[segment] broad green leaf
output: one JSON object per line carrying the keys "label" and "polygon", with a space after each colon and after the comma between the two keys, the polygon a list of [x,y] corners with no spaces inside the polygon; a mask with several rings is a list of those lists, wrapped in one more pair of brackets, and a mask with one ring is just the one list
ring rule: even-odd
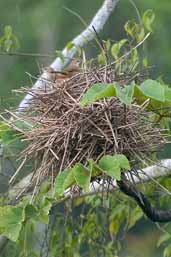
{"label": "broad green leaf", "polygon": [[111,84],[99,83],[91,86],[83,96],[80,103],[82,105],[80,106],[85,106],[89,104],[91,104],[98,100],[103,98],[108,97],[116,96],[115,85],[115,83]]}
{"label": "broad green leaf", "polygon": [[117,159],[119,163],[121,169],[123,169],[130,170],[130,166],[129,161],[125,155],[121,154],[118,154],[114,155],[115,159]]}
{"label": "broad green leaf", "polygon": [[126,169],[126,170],[130,169],[130,167],[128,159],[124,155],[120,154],[117,154],[112,156],[110,155],[106,155],[102,157],[99,161],[99,167],[106,173],[112,177],[117,180],[120,180],[121,178],[121,173],[122,169]]}
{"label": "broad green leaf", "polygon": [[13,241],[17,241],[18,238],[22,227],[22,223],[24,220],[25,219],[24,210],[22,207],[12,206],[7,205],[7,206],[0,207],[0,234],[4,235],[8,238]]}
{"label": "broad green leaf", "polygon": [[120,180],[121,178],[121,171],[120,164],[117,158],[115,158],[115,156],[106,155],[104,156],[100,159],[99,164],[100,168],[108,175],[117,180]]}
{"label": "broad green leaf", "polygon": [[129,106],[130,106],[133,100],[134,90],[134,83],[130,84],[132,85],[128,85],[123,88],[122,89],[120,85],[117,85],[115,86],[116,90],[116,94],[120,101],[125,104]]}
{"label": "broad green leaf", "polygon": [[123,39],[121,40],[117,43],[113,44],[111,48],[111,52],[112,56],[116,59],[118,58],[118,54],[119,54],[121,49],[123,46],[127,41],[127,39]]}
{"label": "broad green leaf", "polygon": [[155,14],[154,14],[153,10],[148,10],[143,14],[142,21],[144,26],[148,31],[152,32],[152,30],[151,26],[155,18]]}
{"label": "broad green leaf", "polygon": [[74,183],[74,178],[72,174],[69,174],[73,171],[70,169],[66,169],[60,173],[56,178],[55,183],[55,194],[58,196],[62,196],[64,193],[65,189],[66,189]]}
{"label": "broad green leaf", "polygon": [[82,187],[84,191],[84,192],[88,192],[89,191],[91,175],[91,171],[82,165],[81,163],[77,163],[72,169],[72,170],[74,174],[75,179],[78,185]]}
{"label": "broad green leaf", "polygon": [[65,180],[64,183],[64,190],[65,190],[71,186],[75,181],[74,174],[72,170],[73,169],[69,169],[68,175]]}
{"label": "broad green leaf", "polygon": [[139,88],[143,93],[146,96],[151,98],[155,100],[157,100],[161,102],[165,102],[165,89],[163,85],[162,85],[158,82],[154,80],[148,79],[149,80],[145,80],[139,87]]}

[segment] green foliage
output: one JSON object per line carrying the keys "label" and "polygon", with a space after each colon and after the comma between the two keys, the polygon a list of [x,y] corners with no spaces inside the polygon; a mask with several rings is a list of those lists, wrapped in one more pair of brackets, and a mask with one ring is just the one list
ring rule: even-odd
{"label": "green foliage", "polygon": [[77,163],[72,170],[73,173],[77,184],[81,187],[83,188],[84,192],[88,192],[90,187],[91,173],[92,170],[85,167],[80,163]]}
{"label": "green foliage", "polygon": [[[151,99],[158,100],[160,102],[166,102],[166,99],[165,95],[166,87],[165,87],[158,82],[154,80],[149,80],[149,79],[145,81],[141,84],[140,89],[146,97],[149,97]],[[170,99],[167,100],[171,101],[171,97]]]}
{"label": "green foliage", "polygon": [[108,155],[104,155],[98,162],[97,164],[92,160],[87,161],[89,162],[87,167],[83,165],[80,163],[75,164],[74,168],[64,170],[56,177],[55,184],[55,195],[58,197],[63,196],[64,193],[66,189],[70,187],[71,185],[76,184],[82,188],[84,192],[88,192],[90,188],[90,184],[91,178],[99,175],[105,173],[115,179],[120,180],[121,176],[121,172],[124,170],[129,170],[130,168],[129,162],[125,155],[119,154],[117,154],[113,156]]}
{"label": "green foliage", "polygon": [[8,26],[5,26],[4,31],[0,38],[0,48],[4,49],[7,53],[8,52],[12,49],[21,47],[20,46],[20,45],[19,41],[17,37],[13,32],[12,27],[10,25],[6,25]]}
{"label": "green foliage", "polygon": [[162,235],[161,235],[157,243],[157,246],[160,247],[161,245],[162,244],[169,240],[171,240],[171,233],[170,235],[167,231]]}
{"label": "green foliage", "polygon": [[74,182],[75,181],[72,171],[71,173],[71,169],[66,169],[60,173],[56,178],[55,183],[55,195],[58,196],[62,196],[64,194],[65,190],[66,189],[71,186]]}
{"label": "green foliage", "polygon": [[74,43],[70,41],[70,42],[67,43],[66,47],[68,51],[70,50],[75,46]]}
{"label": "green foliage", "polygon": [[122,103],[123,103],[128,106],[130,106],[133,100],[134,92],[134,87],[135,85],[133,81],[131,84],[126,86],[122,88],[120,85],[116,84],[115,89],[116,87],[116,95]]}
{"label": "green foliage", "polygon": [[124,155],[118,154],[113,156],[107,155],[103,156],[100,160],[99,163],[99,167],[108,175],[117,180],[120,180],[121,178],[121,169],[129,170],[130,168],[129,162],[127,158]]}
{"label": "green foliage", "polygon": [[20,137],[19,133],[15,131],[15,130],[11,128],[4,122],[0,122],[0,138],[1,142],[5,145],[7,145],[17,140],[18,140],[19,136]]}
{"label": "green foliage", "polygon": [[91,86],[91,88],[87,90],[86,94],[84,94],[81,100],[81,106],[85,106],[94,102],[99,99],[107,97],[110,97],[116,95],[116,91],[113,83],[111,84],[98,83]]}
{"label": "green foliage", "polygon": [[22,207],[12,206],[7,205],[7,206],[0,207],[0,233],[4,235],[13,241],[15,241],[18,239],[22,226],[22,222],[24,221],[25,215]]}
{"label": "green foliage", "polygon": [[168,245],[164,250],[163,257],[170,257],[171,255],[171,245]]}
{"label": "green foliage", "polygon": [[[128,230],[133,227],[143,216],[142,211],[131,202],[116,192],[115,198],[113,195],[93,196],[88,196],[85,200],[80,198],[67,202],[61,212],[57,209],[55,216],[54,222],[49,222],[49,213],[53,204],[62,207],[58,203],[64,195],[65,191],[70,187],[75,184],[81,187],[84,192],[88,192],[91,178],[105,174],[110,177],[120,180],[122,171],[130,169],[130,163],[124,155],[105,155],[97,162],[91,160],[87,160],[87,165],[83,166],[80,162],[73,167],[62,171],[56,178],[53,193],[48,182],[41,186],[39,193],[31,204],[30,198],[20,202],[21,204],[14,206],[4,206],[0,208],[0,232],[5,235],[11,240],[16,242],[12,247],[17,250],[15,255],[13,250],[12,254],[16,256],[42,256],[40,253],[44,244],[49,243],[47,247],[51,257],[57,257],[102,256],[120,256],[121,246],[121,239]],[[163,83],[153,80],[147,80],[140,85],[136,85],[133,80],[129,85],[119,85],[118,83],[106,84],[98,84],[94,85],[86,92],[81,101],[82,107],[92,104],[101,99],[115,96],[125,105],[129,106],[134,102],[141,104],[148,102],[147,108],[151,109],[169,107],[171,100],[171,91],[169,87]],[[141,62],[138,50],[132,48],[132,42],[138,43],[142,41],[147,32],[152,32],[152,23],[154,19],[154,14],[150,9],[142,15],[142,24],[138,24],[133,21],[126,22],[125,29],[131,39],[121,39],[119,42],[112,44],[110,40],[103,42],[106,53],[104,50],[98,56],[98,62],[101,64],[106,64],[108,60],[107,55],[110,54],[116,63],[115,69],[120,72],[129,70],[134,71]],[[15,141],[18,136],[18,132],[9,128],[4,122],[0,126],[0,137],[4,144],[8,144]],[[11,28],[7,26],[4,32],[5,38],[1,37],[1,47],[7,51],[10,51],[16,43]],[[170,242],[170,234],[166,233],[159,239],[158,246]],[[39,234],[38,232],[44,223],[46,229],[51,228],[50,235],[43,232],[43,236],[48,236],[47,242],[42,237],[42,230]],[[26,124],[22,121],[15,127],[28,130],[32,128],[32,124]],[[124,62],[118,60],[129,48],[130,52],[130,58]],[[164,257],[169,257],[171,254],[171,246],[167,245],[164,251]],[[57,56],[64,62],[64,59],[61,51],[56,51]],[[75,46],[70,41],[66,46],[69,51]],[[147,58],[143,58],[143,64],[146,68],[148,62]],[[41,241],[41,247],[37,248],[37,241]]]}
{"label": "green foliage", "polygon": [[153,31],[151,26],[152,26],[153,23],[155,18],[155,14],[154,14],[153,10],[149,10],[145,11],[145,12],[142,17],[142,22],[147,31],[151,32]]}
{"label": "green foliage", "polygon": [[119,54],[121,49],[125,44],[127,41],[127,39],[123,39],[121,40],[117,43],[113,44],[111,48],[111,53],[114,59],[117,59],[118,58],[118,54]]}
{"label": "green foliage", "polygon": [[154,80],[148,79],[139,85],[136,85],[133,81],[130,85],[120,86],[117,82],[110,84],[103,84],[105,83],[99,84],[95,84],[91,86],[83,96],[80,102],[81,106],[86,106],[95,103],[95,101],[108,97],[112,97],[113,96],[118,97],[121,102],[129,106],[133,101],[137,102],[138,104],[142,104],[146,101],[149,100],[149,102],[147,108],[149,109],[162,108],[160,109],[167,107],[171,105],[171,89],[166,85],[156,81]]}

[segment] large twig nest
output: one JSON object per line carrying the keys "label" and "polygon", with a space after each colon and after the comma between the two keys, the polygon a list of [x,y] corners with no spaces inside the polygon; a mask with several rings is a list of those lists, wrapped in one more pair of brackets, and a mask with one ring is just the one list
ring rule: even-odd
{"label": "large twig nest", "polygon": [[32,91],[34,98],[23,118],[26,121],[32,122],[35,126],[31,131],[25,133],[26,140],[28,141],[28,147],[24,150],[23,155],[36,160],[35,178],[41,179],[50,174],[54,176],[60,171],[75,164],[78,161],[84,164],[89,159],[97,160],[103,155],[108,154],[123,153],[132,161],[136,161],[139,156],[141,158],[156,150],[164,141],[159,129],[149,122],[148,117],[149,113],[146,113],[143,108],[135,104],[128,108],[115,97],[101,100],[87,107],[82,108],[79,103],[82,96],[87,89],[94,83],[119,81],[121,84],[125,84],[137,77],[136,79],[142,79],[139,73],[117,76],[111,67],[105,68],[98,70],[96,69],[80,73],[69,79],[61,81],[51,82],[47,82],[47,86],[51,88],[46,93],[46,90]]}

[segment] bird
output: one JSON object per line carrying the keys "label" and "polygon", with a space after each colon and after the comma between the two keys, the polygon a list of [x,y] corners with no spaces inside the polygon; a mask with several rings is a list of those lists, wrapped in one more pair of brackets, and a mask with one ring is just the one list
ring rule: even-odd
{"label": "bird", "polygon": [[80,67],[79,69],[80,61],[77,59],[72,59],[72,60],[68,66],[62,71],[56,71],[51,67],[47,67],[43,68],[43,71],[47,73],[48,77],[48,81],[49,79],[50,81],[55,83],[56,82],[62,81],[68,79],[72,77],[80,72]]}

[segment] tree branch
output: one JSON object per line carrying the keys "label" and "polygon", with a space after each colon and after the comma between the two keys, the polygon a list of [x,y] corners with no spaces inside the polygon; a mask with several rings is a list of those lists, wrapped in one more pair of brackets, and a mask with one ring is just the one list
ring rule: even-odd
{"label": "tree branch", "polygon": [[[82,47],[95,38],[96,35],[93,29],[93,26],[97,32],[98,34],[103,28],[103,27],[114,9],[119,0],[105,0],[103,4],[94,17],[89,25],[82,33],[72,40],[73,46],[71,49],[67,49],[67,47],[66,46],[62,52],[64,59],[64,63],[60,58],[56,58],[52,64],[49,66],[52,68],[56,71],[61,71],[64,67],[68,65],[71,60],[76,53],[78,49],[78,48]],[[44,72],[36,82],[32,88],[33,89],[43,88],[46,84],[45,80],[49,78],[47,72]],[[21,102],[17,110],[17,113],[19,113],[25,109],[28,106],[30,102],[33,97],[31,94],[27,94]]]}
{"label": "tree branch", "polygon": [[[134,184],[136,184],[150,181],[160,177],[164,177],[170,175],[171,173],[171,159],[164,159],[166,160],[162,160],[155,165],[147,167],[143,169],[136,172],[138,174],[134,174],[130,175],[130,173],[126,173],[126,177],[130,182],[134,182]],[[25,188],[30,184],[33,174],[31,173],[25,177],[18,183],[9,191],[9,197],[11,200],[18,196],[21,192],[23,188]],[[111,190],[115,187],[117,187],[117,183],[115,179],[110,183],[110,187],[106,182],[106,187],[103,180],[100,182],[92,182],[90,186],[90,194],[95,194],[99,192],[108,191],[106,190]],[[68,194],[66,194],[67,199],[68,198]],[[167,193],[169,193],[168,190]]]}
{"label": "tree branch", "polygon": [[171,209],[167,210],[162,210],[152,206],[152,205],[148,199],[141,191],[137,190],[137,188],[125,178],[124,173],[121,180],[122,181],[117,181],[117,184],[119,188],[123,193],[132,198],[136,201],[137,205],[141,208],[144,213],[151,221],[156,222],[167,222],[171,221]]}

